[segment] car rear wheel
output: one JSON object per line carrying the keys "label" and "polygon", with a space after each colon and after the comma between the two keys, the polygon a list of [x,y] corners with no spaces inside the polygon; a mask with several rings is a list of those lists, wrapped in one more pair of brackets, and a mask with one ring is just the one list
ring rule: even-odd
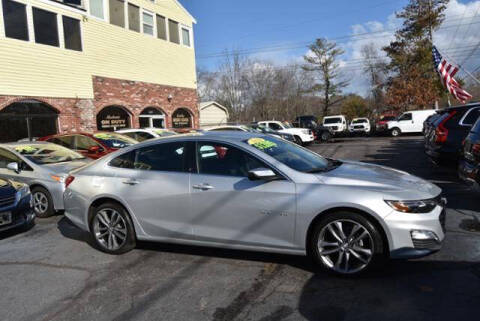
{"label": "car rear wheel", "polygon": [[303,143],[302,139],[298,136],[295,135],[294,138],[296,144],[300,145],[304,144]]}
{"label": "car rear wheel", "polygon": [[132,222],[126,210],[120,204],[110,203],[105,203],[94,209],[90,230],[95,241],[100,250],[110,254],[123,254],[133,249],[136,244],[136,238]]}
{"label": "car rear wheel", "polygon": [[391,131],[392,138],[393,137],[398,137],[401,133],[400,129],[396,128],[393,128]]}
{"label": "car rear wheel", "polygon": [[326,132],[323,132],[321,135],[321,140],[325,142],[328,142],[329,141],[331,137],[330,133]]}
{"label": "car rear wheel", "polygon": [[49,191],[42,187],[38,186],[32,189],[33,205],[36,216],[40,218],[45,218],[54,215],[55,211],[53,205],[53,201]]}
{"label": "car rear wheel", "polygon": [[378,266],[385,258],[384,250],[385,246],[380,231],[367,219],[363,216],[357,213],[343,212],[337,212],[326,216],[314,227],[313,236],[309,245],[310,254],[315,262],[330,272],[340,275],[353,275],[365,272],[373,267]]}

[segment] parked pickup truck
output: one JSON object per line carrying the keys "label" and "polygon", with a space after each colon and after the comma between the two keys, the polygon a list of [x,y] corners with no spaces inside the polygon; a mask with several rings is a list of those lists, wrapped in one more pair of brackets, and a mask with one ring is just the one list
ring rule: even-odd
{"label": "parked pickup truck", "polygon": [[328,142],[333,135],[333,131],[330,127],[326,127],[320,124],[315,116],[311,115],[306,115],[302,116],[298,116],[293,123],[293,127],[303,128],[307,128],[312,130],[317,141]]}
{"label": "parked pickup truck", "polygon": [[286,122],[276,121],[271,121],[263,121],[256,123],[260,126],[264,126],[277,131],[281,133],[286,133],[294,135],[295,141],[300,144],[305,145],[312,143],[314,140],[314,136],[312,130],[305,128],[295,128]]}

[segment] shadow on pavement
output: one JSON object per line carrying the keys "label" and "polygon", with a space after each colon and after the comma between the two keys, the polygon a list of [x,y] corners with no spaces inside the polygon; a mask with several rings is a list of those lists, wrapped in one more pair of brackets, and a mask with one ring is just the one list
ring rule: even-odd
{"label": "shadow on pavement", "polygon": [[389,267],[357,278],[336,277],[325,273],[317,273],[309,279],[302,289],[298,307],[300,314],[308,320],[320,320],[324,321],[333,320],[442,320],[472,320],[478,318],[478,304],[480,300],[480,263],[432,261],[392,261]]}

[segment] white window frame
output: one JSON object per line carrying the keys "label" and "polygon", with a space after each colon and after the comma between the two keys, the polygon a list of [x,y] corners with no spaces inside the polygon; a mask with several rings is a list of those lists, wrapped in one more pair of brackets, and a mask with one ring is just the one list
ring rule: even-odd
{"label": "white window frame", "polygon": [[86,6],[85,6],[89,17],[100,21],[104,21],[109,22],[109,11],[107,5],[108,1],[106,0],[100,0],[102,1],[103,11],[103,18],[98,17],[93,15],[90,10],[90,0],[86,0]]}
{"label": "white window frame", "polygon": [[[84,35],[82,25],[82,19],[80,18],[74,17],[67,15],[61,15],[60,19],[61,21],[62,33],[63,49],[67,50],[70,52],[79,53],[77,54],[83,53],[85,49],[84,46]],[[68,18],[74,19],[79,21],[80,31],[80,35],[81,49],[83,50],[79,51],[75,50],[66,48],[65,45],[64,31],[63,24],[63,16],[70,17]]]}
{"label": "white window frame", "polygon": [[27,1],[14,0],[10,0],[10,1],[18,3],[25,5],[27,24],[28,41],[11,38],[7,38],[4,26],[5,27],[3,16],[3,1],[0,0],[0,16],[1,20],[0,25],[0,36],[3,38],[15,41],[21,41],[25,43],[35,43],[33,25],[32,6],[31,4],[26,2]]}
{"label": "white window frame", "polygon": [[[152,12],[143,8],[141,8],[141,33],[151,37],[157,38],[156,35],[156,17],[155,13]],[[149,34],[144,32],[144,14],[146,14],[152,17],[152,35]]]}
{"label": "white window frame", "polygon": [[[188,48],[192,48],[193,46],[192,28],[186,25],[182,24],[180,24],[179,29],[180,37],[179,35],[181,45]],[[189,35],[189,46],[185,45],[183,41],[183,29],[187,30]]]}

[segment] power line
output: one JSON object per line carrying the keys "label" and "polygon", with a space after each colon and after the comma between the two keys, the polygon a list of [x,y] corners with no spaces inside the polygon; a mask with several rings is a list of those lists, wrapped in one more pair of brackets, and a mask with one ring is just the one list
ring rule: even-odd
{"label": "power line", "polygon": [[[307,41],[292,45],[276,45],[261,47],[252,48],[240,50],[236,51],[240,54],[248,54],[269,52],[282,51],[303,48],[312,43],[311,41],[305,42]],[[384,29],[386,30],[378,31],[361,33],[350,35],[346,35],[330,38],[330,40],[336,40],[337,43],[347,42],[354,38],[374,35],[389,32],[396,31],[396,29]],[[203,59],[218,58],[230,55],[224,51],[220,52],[216,52],[197,56],[197,59]],[[443,30],[453,28],[459,26],[456,24],[454,25],[449,25],[441,27],[436,30]],[[393,34],[386,34],[373,37],[376,39],[380,38],[391,37]],[[476,24],[480,23],[480,21],[469,23],[472,24]],[[461,26],[470,24],[458,24]],[[449,21],[460,20],[460,19],[449,20]],[[364,38],[366,39],[372,39],[371,38]],[[362,38],[358,39],[362,41]]]}

